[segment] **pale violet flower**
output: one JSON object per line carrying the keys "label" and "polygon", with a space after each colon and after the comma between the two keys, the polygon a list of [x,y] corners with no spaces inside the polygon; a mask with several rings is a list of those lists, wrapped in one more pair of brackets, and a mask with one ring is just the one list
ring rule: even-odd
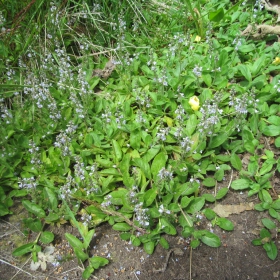
{"label": "pale violet flower", "polygon": [[55,249],[54,246],[47,246],[44,250],[43,252],[38,252],[38,260],[39,261],[35,262],[32,260],[30,265],[30,269],[33,271],[37,270],[40,266],[43,271],[45,271],[47,267],[47,262],[52,263],[56,262],[55,261],[55,254],[53,255]]}

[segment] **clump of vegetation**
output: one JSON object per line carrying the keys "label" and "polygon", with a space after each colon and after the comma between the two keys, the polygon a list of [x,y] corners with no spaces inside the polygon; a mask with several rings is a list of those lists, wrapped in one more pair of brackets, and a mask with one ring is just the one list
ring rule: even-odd
{"label": "clump of vegetation", "polygon": [[[142,245],[147,253],[152,254],[157,244],[169,249],[168,243],[162,234],[177,235],[179,229],[182,236],[189,239],[193,249],[202,243],[212,247],[220,247],[220,238],[213,232],[212,227],[217,226],[225,230],[233,230],[233,223],[224,217],[220,217],[210,208],[205,208],[205,203],[215,203],[226,196],[230,188],[237,191],[248,190],[248,196],[258,196],[260,202],[254,207],[259,211],[268,211],[273,220],[265,219],[260,239],[253,240],[254,245],[262,245],[272,260],[277,257],[277,248],[268,231],[279,227],[280,198],[274,194],[270,178],[280,171],[280,163],[274,152],[280,145],[280,127],[279,104],[280,80],[279,45],[276,35],[267,36],[260,42],[240,35],[248,24],[274,23],[276,17],[264,9],[258,0],[254,6],[241,1],[234,4],[229,1],[147,1],[76,1],[47,1],[21,1],[16,7],[13,1],[6,1],[0,15],[1,39],[1,93],[0,97],[1,119],[0,216],[10,214],[14,199],[21,196],[24,206],[31,215],[24,221],[26,228],[39,234],[36,240],[14,250],[15,256],[31,253],[35,267],[46,265],[41,246],[54,241],[54,234],[44,229],[46,224],[62,224],[69,221],[79,229],[82,240],[70,234],[65,234],[78,259],[88,265],[82,276],[87,280],[95,270],[109,261],[98,256],[90,257],[88,250],[96,226],[106,221],[119,233],[122,239],[131,241],[134,246]],[[239,177],[220,189],[216,182],[222,182],[231,169],[239,172]],[[251,154],[248,166],[244,171],[241,159],[244,153]],[[202,229],[197,226],[202,218],[209,219],[211,227]],[[264,136],[272,137],[272,148],[259,141]]]}

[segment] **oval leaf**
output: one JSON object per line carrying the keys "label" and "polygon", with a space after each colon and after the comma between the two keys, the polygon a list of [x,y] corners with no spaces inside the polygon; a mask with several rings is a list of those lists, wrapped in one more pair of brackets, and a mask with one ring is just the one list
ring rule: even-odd
{"label": "oval leaf", "polygon": [[237,156],[239,155],[233,154],[232,153],[230,161],[232,166],[237,170],[240,171],[242,168],[242,164],[241,159]]}
{"label": "oval leaf", "polygon": [[208,146],[208,148],[209,150],[217,147],[220,146],[228,139],[229,135],[226,133],[220,133],[220,134],[213,137],[210,142]]}
{"label": "oval leaf", "polygon": [[27,200],[23,200],[22,203],[24,207],[25,207],[28,212],[35,214],[38,218],[42,218],[46,216],[44,210],[36,204],[31,202]]}
{"label": "oval leaf", "polygon": [[151,172],[153,176],[154,179],[156,180],[158,176],[159,171],[163,168],[164,168],[166,163],[167,157],[165,153],[161,152],[160,153],[156,155],[152,163],[151,168]]}
{"label": "oval leaf", "polygon": [[145,193],[144,198],[146,206],[150,206],[153,202],[155,199],[157,195],[157,189],[154,188],[149,190]]}
{"label": "oval leaf", "polygon": [[117,231],[127,231],[131,230],[132,227],[127,224],[128,223],[123,222],[122,223],[118,223],[114,224],[112,228]]}
{"label": "oval leaf", "polygon": [[274,136],[272,137],[280,135],[280,126],[272,125],[268,126],[265,126],[263,130],[262,131],[263,134],[267,136]]}
{"label": "oval leaf", "polygon": [[268,245],[266,244],[264,245],[265,249],[267,253],[267,255],[271,260],[275,260],[278,254],[277,246],[272,242],[271,243],[270,241],[269,246],[265,247],[265,245]]}
{"label": "oval leaf", "polygon": [[105,258],[97,256],[95,256],[89,259],[91,266],[92,266],[96,269],[97,269],[101,266],[104,266],[108,264],[110,262]]}
{"label": "oval leaf", "polygon": [[65,233],[65,236],[67,240],[74,249],[76,248],[83,249],[83,243],[76,237],[68,233]]}
{"label": "oval leaf", "polygon": [[160,237],[160,238],[159,242],[161,246],[165,249],[169,249],[169,244],[167,240],[163,237]]}
{"label": "oval leaf", "polygon": [[274,222],[267,218],[264,218],[260,221],[262,221],[263,225],[267,228],[271,230],[272,229],[276,228],[276,226]]}
{"label": "oval leaf", "polygon": [[243,190],[249,188],[250,184],[250,181],[249,181],[245,179],[236,179],[238,180],[234,180],[231,185],[231,188],[235,190]]}
{"label": "oval leaf", "polygon": [[40,237],[40,241],[45,244],[51,243],[54,239],[54,235],[53,233],[48,231],[44,231],[44,233],[43,231]]}
{"label": "oval leaf", "polygon": [[221,242],[218,236],[210,232],[207,232],[206,234],[201,237],[201,241],[205,244],[211,247],[215,247],[215,248],[220,246],[221,244]]}
{"label": "oval leaf", "polygon": [[154,251],[155,245],[155,243],[151,241],[150,241],[146,243],[144,243],[144,249],[146,253],[151,255]]}
{"label": "oval leaf", "polygon": [[225,12],[224,14],[224,10],[225,9],[221,8],[215,11],[210,11],[208,16],[210,21],[219,22],[223,19]]}
{"label": "oval leaf", "polygon": [[58,202],[55,194],[53,190],[47,187],[45,187],[44,190],[44,194],[45,198],[49,203],[50,206],[52,210],[55,210],[57,208]]}
{"label": "oval leaf", "polygon": [[198,198],[194,198],[189,205],[186,210],[187,210],[188,213],[193,214],[201,210],[203,207],[205,203],[205,199],[202,197],[196,197]]}
{"label": "oval leaf", "polygon": [[221,228],[228,231],[232,231],[234,228],[234,227],[233,223],[229,220],[225,218],[218,218],[217,221],[217,225]]}
{"label": "oval leaf", "polygon": [[216,196],[217,201],[218,200],[224,197],[227,193],[229,189],[226,187],[222,188],[218,191],[218,192]]}
{"label": "oval leaf", "polygon": [[21,256],[32,251],[34,246],[34,243],[29,243],[27,244],[26,244],[22,246],[21,246],[13,251],[12,255],[15,256]]}
{"label": "oval leaf", "polygon": [[216,180],[213,178],[209,177],[205,179],[204,179],[202,183],[204,186],[209,187],[214,187],[216,183]]}

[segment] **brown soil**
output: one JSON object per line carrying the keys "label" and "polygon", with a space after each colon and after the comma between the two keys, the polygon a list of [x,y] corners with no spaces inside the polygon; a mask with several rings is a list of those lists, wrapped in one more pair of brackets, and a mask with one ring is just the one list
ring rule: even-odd
{"label": "brown soil", "polygon": [[[218,280],[243,279],[254,279],[258,280],[271,279],[280,279],[280,257],[278,256],[274,262],[270,260],[261,246],[252,246],[251,241],[258,237],[258,231],[262,228],[260,220],[268,215],[264,212],[259,212],[252,210],[228,216],[235,226],[233,231],[227,232],[215,227],[214,232],[222,239],[222,246],[218,248],[211,248],[205,245],[201,245],[192,251],[187,241],[179,236],[165,236],[170,244],[170,250],[165,250],[158,245],[153,255],[149,256],[144,252],[142,247],[135,247],[119,238],[119,233],[112,230],[109,225],[103,225],[96,228],[96,234],[92,242],[90,254],[107,257],[110,261],[108,265],[96,271],[90,279],[123,280],[133,279],[138,280],[156,279],[161,280],[214,279]],[[16,258],[12,256],[12,251],[26,241],[21,225],[22,215],[26,215],[19,203],[15,211],[19,214],[8,217],[0,221],[0,279],[7,280],[47,279],[51,280],[55,279],[72,280],[81,279],[82,266],[77,263],[72,251],[64,237],[64,233],[68,232],[78,236],[77,231],[69,225],[49,229],[55,233],[56,237],[54,245],[58,256],[63,259],[57,267],[49,263],[45,272],[39,269],[31,272],[30,267],[31,258]],[[226,197],[218,203],[223,204],[231,204],[236,205],[242,202],[249,202],[258,203],[256,196],[248,198],[246,193],[230,191]],[[275,245],[280,249],[280,235],[274,234]],[[209,223],[204,218],[201,222],[201,227],[208,227]],[[280,188],[274,190],[279,194]],[[215,206],[210,204],[209,208]]]}

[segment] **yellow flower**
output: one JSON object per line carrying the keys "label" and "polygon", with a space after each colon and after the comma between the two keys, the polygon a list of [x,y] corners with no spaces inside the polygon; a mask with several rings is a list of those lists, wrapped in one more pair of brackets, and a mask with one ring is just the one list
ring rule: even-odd
{"label": "yellow flower", "polygon": [[197,96],[194,96],[189,99],[189,103],[192,109],[192,110],[196,111],[198,110],[200,106],[199,105],[199,100]]}
{"label": "yellow flower", "polygon": [[194,42],[200,42],[201,41],[201,37],[197,35],[194,40]]}
{"label": "yellow flower", "polygon": [[271,63],[274,65],[280,65],[280,57],[276,57],[274,61]]}

